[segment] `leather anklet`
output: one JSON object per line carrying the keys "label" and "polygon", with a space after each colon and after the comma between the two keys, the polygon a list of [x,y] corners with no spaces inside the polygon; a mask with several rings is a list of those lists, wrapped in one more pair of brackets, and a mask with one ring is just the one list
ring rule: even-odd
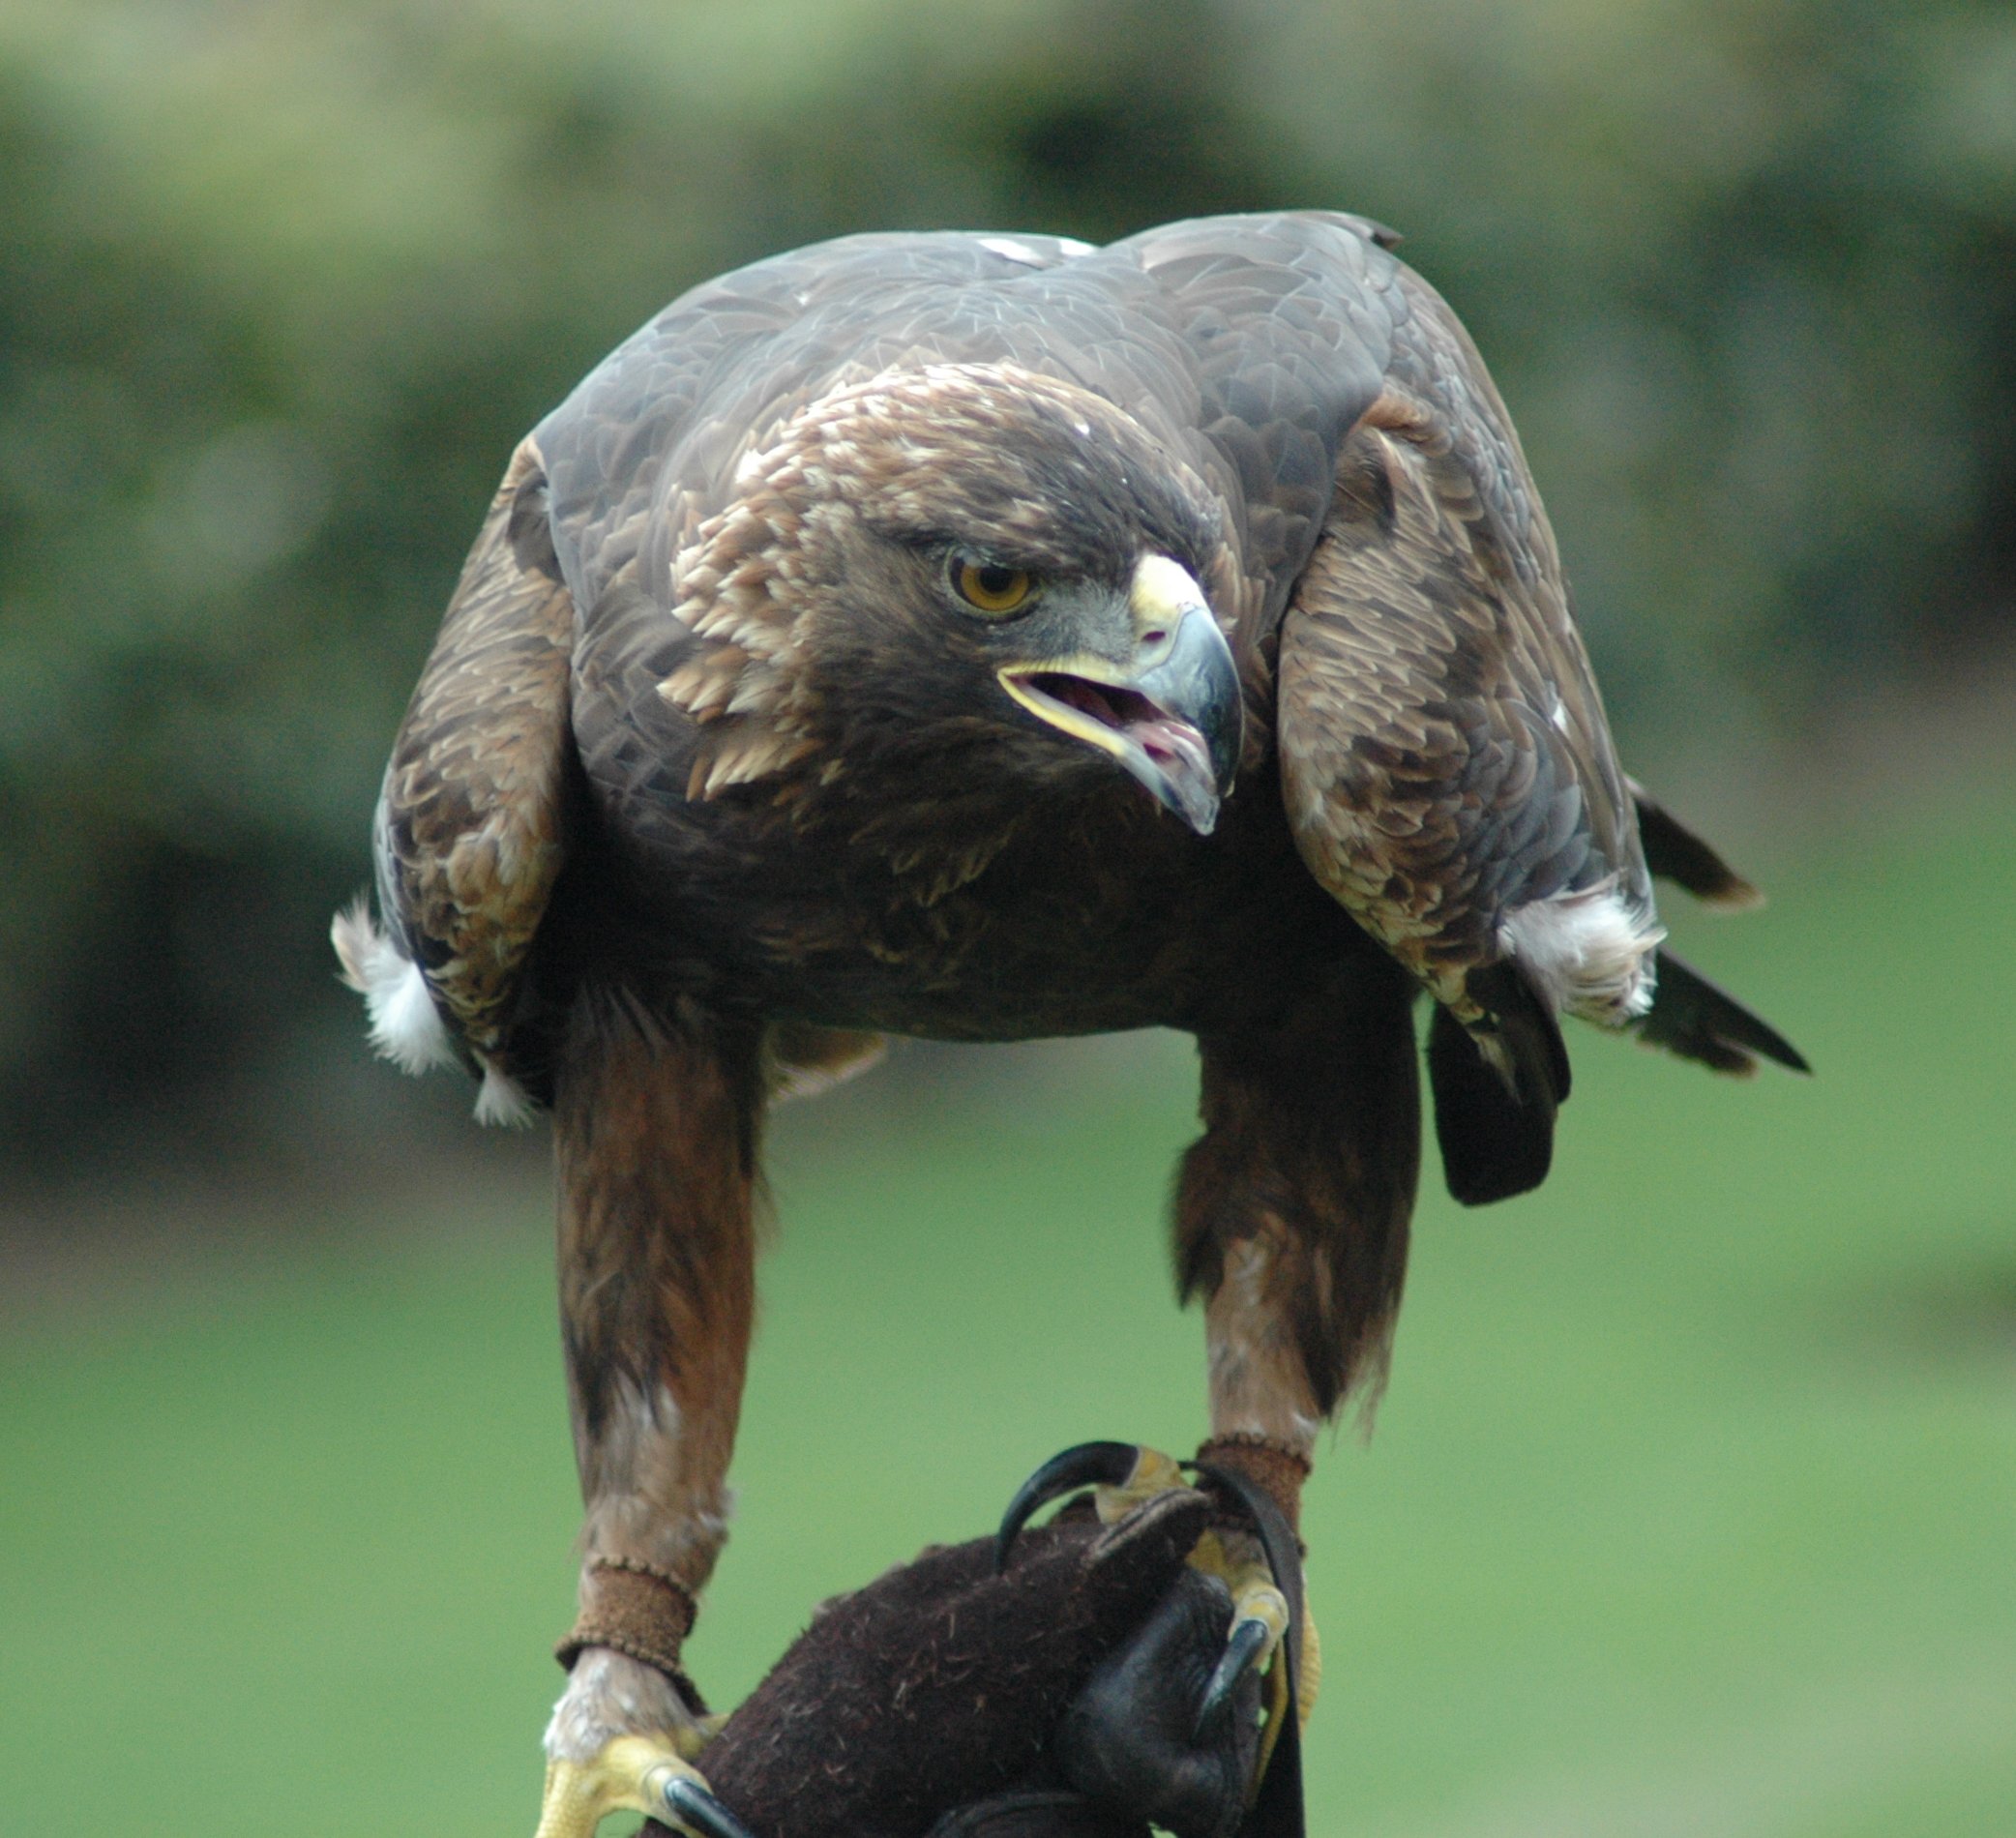
{"label": "leather anklet", "polygon": [[1314,1467],[1309,1457],[1291,1444],[1252,1432],[1234,1432],[1209,1438],[1198,1450],[1198,1460],[1235,1469],[1262,1488],[1281,1509],[1291,1527],[1299,1533],[1299,1503],[1302,1487]]}
{"label": "leather anklet", "polygon": [[656,1669],[667,1676],[695,1714],[705,1714],[705,1705],[678,1661],[697,1616],[697,1601],[692,1591],[667,1574],[637,1560],[618,1556],[590,1559],[581,1576],[581,1608],[573,1628],[555,1648],[555,1657],[570,1671],[584,1647],[604,1645]]}

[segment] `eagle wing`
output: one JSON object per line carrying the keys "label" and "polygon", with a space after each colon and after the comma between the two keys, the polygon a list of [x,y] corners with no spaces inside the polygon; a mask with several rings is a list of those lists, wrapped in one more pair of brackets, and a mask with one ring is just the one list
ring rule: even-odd
{"label": "eagle wing", "polygon": [[1556,1018],[1563,1011],[1618,1026],[1649,1007],[1659,929],[1630,796],[1568,601],[1554,542],[1508,420],[1475,350],[1439,298],[1406,271],[1385,386],[1343,447],[1330,511],[1281,628],[1277,736],[1284,793],[1296,845],[1316,876],[1438,1000],[1429,1052],[1445,1164],[1460,1199],[1492,1199],[1534,1185],[1547,1170],[1554,1112],[1570,1082]]}
{"label": "eagle wing", "polygon": [[394,746],[375,820],[374,848],[382,934],[357,910],[339,917],[335,940],[348,979],[370,998],[374,1044],[408,1069],[458,1059],[483,1074],[478,1116],[506,1121],[527,1102],[513,1041],[530,952],[566,856],[569,678],[575,607],[555,562],[546,512],[547,477],[534,440],[518,449],[468,558]]}

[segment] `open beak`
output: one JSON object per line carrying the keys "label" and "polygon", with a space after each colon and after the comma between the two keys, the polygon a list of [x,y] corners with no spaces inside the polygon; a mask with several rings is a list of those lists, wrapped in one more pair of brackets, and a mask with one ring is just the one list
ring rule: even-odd
{"label": "open beak", "polygon": [[1145,556],[1136,569],[1128,603],[1135,635],[1134,654],[1122,664],[1089,653],[1005,667],[998,674],[1009,695],[1042,720],[1109,755],[1200,836],[1212,833],[1222,799],[1231,788],[1242,740],[1243,708],[1237,674],[1229,646],[1199,586],[1187,571],[1165,556]]}

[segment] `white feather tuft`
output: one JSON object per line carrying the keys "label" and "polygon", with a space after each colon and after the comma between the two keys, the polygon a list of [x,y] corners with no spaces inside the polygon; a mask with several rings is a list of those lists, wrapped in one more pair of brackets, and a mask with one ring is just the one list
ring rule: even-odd
{"label": "white feather tuft", "polygon": [[330,933],[348,986],[365,995],[370,1019],[370,1038],[376,1051],[411,1075],[458,1063],[453,1044],[420,968],[402,953],[394,937],[378,930],[371,921],[366,902],[362,899],[337,914]]}
{"label": "white feather tuft", "polygon": [[538,1110],[524,1088],[492,1061],[483,1057],[484,1075],[474,1109],[475,1121],[485,1126],[524,1127],[535,1120]]}
{"label": "white feather tuft", "polygon": [[1556,1008],[1606,1025],[1618,1026],[1647,1011],[1651,1004],[1655,976],[1654,951],[1665,934],[1648,906],[1626,904],[1614,877],[1597,886],[1534,902],[1514,910],[1501,923],[1497,934],[1501,950],[1519,963],[1537,991]]}

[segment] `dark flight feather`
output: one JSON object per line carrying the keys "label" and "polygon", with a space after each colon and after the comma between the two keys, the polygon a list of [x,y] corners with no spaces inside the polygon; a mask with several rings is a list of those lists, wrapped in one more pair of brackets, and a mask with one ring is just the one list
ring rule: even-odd
{"label": "dark flight feather", "polygon": [[1763,904],[1763,893],[1729,866],[1712,846],[1681,823],[1634,781],[1629,783],[1647,865],[1653,875],[1673,880],[1708,906],[1729,911],[1745,910]]}
{"label": "dark flight feather", "polygon": [[1474,974],[1494,1023],[1489,1038],[1507,1070],[1488,1062],[1478,1039],[1459,1023],[1451,1010],[1438,1006],[1431,1019],[1427,1054],[1438,1146],[1448,1191],[1461,1204],[1477,1205],[1516,1196],[1541,1185],[1551,1167],[1556,1113],[1570,1092],[1569,1065],[1557,1022],[1515,969],[1501,966]]}
{"label": "dark flight feather", "polygon": [[1658,982],[1652,1007],[1635,1028],[1642,1040],[1678,1055],[1692,1059],[1729,1076],[1746,1077],[1755,1074],[1761,1056],[1795,1072],[1808,1075],[1811,1065],[1785,1037],[1729,993],[1663,946],[1658,953]]}

